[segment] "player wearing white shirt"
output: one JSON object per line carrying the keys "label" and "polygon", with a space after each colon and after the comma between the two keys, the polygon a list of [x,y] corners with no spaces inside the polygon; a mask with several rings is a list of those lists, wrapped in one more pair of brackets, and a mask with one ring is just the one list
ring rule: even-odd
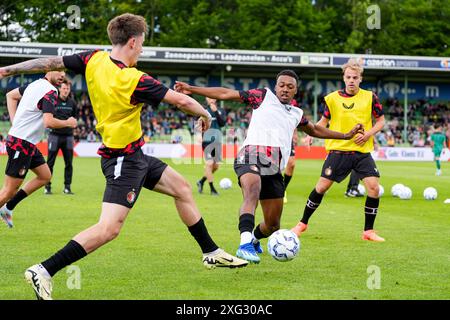
{"label": "player wearing white shirt", "polygon": [[[349,133],[343,134],[312,124],[304,117],[301,109],[290,104],[298,89],[298,77],[294,71],[284,70],[279,73],[276,78],[275,95],[269,88],[240,91],[219,87],[208,88],[192,86],[183,82],[177,82],[174,88],[178,91],[187,94],[197,94],[220,100],[232,100],[244,103],[253,109],[252,118],[249,125],[247,136],[236,158],[234,167],[244,198],[240,209],[239,226],[241,241],[236,256],[258,264],[261,260],[257,254],[263,252],[259,240],[268,237],[275,231],[279,229],[285,188],[281,172],[286,165],[291,149],[291,143],[294,130],[297,127],[308,134],[320,138],[343,139],[350,139],[363,128],[359,125],[355,126]],[[254,229],[255,212],[259,199],[265,219]]]}
{"label": "player wearing white shirt", "polygon": [[[17,88],[7,93],[7,106],[12,126],[8,134],[6,145],[8,156],[3,187],[0,191],[0,218],[11,228],[13,227],[12,216],[12,211],[20,201],[50,181],[51,174],[43,156],[36,146],[41,139],[44,128],[51,128],[76,127],[76,119],[72,117],[67,120],[58,120],[52,116],[57,102],[57,91],[56,86],[60,85],[64,79],[65,73],[60,70],[46,73],[45,78],[39,79],[24,87]],[[19,190],[29,170],[33,171],[37,175]]]}

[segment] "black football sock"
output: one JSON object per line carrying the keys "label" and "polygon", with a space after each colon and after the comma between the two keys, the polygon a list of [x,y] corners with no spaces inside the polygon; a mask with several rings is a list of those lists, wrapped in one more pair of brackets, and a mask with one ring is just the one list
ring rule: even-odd
{"label": "black football sock", "polygon": [[252,232],[255,226],[255,217],[253,214],[249,213],[244,213],[240,215],[239,219],[239,223],[238,227],[240,232],[240,239],[241,237],[240,244],[243,245],[252,242]]}
{"label": "black football sock", "polygon": [[8,201],[6,205],[6,208],[10,210],[12,210],[15,208],[17,204],[28,196],[26,192],[22,189],[20,189],[13,197],[13,198]]}
{"label": "black football sock", "polygon": [[213,192],[217,193],[217,192],[213,184],[213,182],[210,182],[209,184],[211,192]]}
{"label": "black football sock", "polygon": [[304,224],[308,224],[308,222],[310,218],[315,211],[319,206],[321,202],[324,195],[325,194],[320,194],[316,191],[315,187],[312,192],[310,194],[306,204],[304,210],[303,216],[301,220]]}
{"label": "black football sock", "polygon": [[255,217],[253,214],[247,213],[243,213],[245,214],[240,215],[239,220],[239,226],[238,226],[240,233],[247,232],[253,233],[251,232],[253,231],[255,222],[254,223]]}
{"label": "black football sock", "polygon": [[379,198],[372,198],[368,196],[367,196],[365,204],[365,224],[364,231],[373,229],[376,216],[378,212],[379,202]]}
{"label": "black football sock", "polygon": [[204,176],[198,181],[203,185],[207,178]]}
{"label": "black football sock", "polygon": [[349,190],[356,190],[358,189],[359,181],[359,177],[357,173],[353,171],[352,172],[350,176],[349,183]]}
{"label": "black football sock", "polygon": [[261,232],[263,231],[260,230],[260,224],[257,226],[256,227],[253,232],[253,235],[255,239],[260,240],[264,238],[265,238],[269,237]]}
{"label": "black football sock", "polygon": [[209,234],[203,219],[202,217],[198,222],[193,225],[188,227],[188,229],[191,234],[195,239],[201,248],[202,252],[205,253],[209,253],[214,251],[218,249],[218,247],[212,239]]}
{"label": "black football sock", "polygon": [[285,174],[284,175],[284,181],[285,189],[287,189],[289,183],[292,178],[292,176]]}
{"label": "black football sock", "polygon": [[47,271],[52,277],[60,270],[69,265],[81,259],[87,255],[87,254],[83,247],[77,242],[71,239],[66,246],[60,250],[55,254],[48,259],[41,263],[41,264]]}

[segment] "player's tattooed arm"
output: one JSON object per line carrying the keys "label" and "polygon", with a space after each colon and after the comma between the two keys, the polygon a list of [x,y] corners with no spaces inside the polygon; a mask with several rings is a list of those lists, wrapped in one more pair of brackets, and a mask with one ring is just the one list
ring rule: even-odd
{"label": "player's tattooed arm", "polygon": [[62,56],[56,57],[42,58],[34,59],[30,60],[16,64],[0,68],[0,79],[3,78],[23,73],[29,74],[32,73],[38,73],[52,71],[61,70],[65,69]]}

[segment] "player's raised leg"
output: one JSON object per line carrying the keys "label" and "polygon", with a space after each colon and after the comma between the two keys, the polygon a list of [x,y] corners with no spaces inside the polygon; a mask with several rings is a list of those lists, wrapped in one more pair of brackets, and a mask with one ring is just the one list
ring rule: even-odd
{"label": "player's raised leg", "polygon": [[[25,184],[0,210],[0,215],[10,216],[11,218],[10,222],[12,227],[12,217],[13,211],[18,204],[27,197],[40,188],[45,185],[48,184],[51,179],[51,172],[47,164],[45,162],[35,167],[30,169],[37,175]],[[41,157],[41,162],[45,160]]]}
{"label": "player's raised leg", "polygon": [[8,210],[6,207],[6,202],[12,198],[17,192],[20,186],[23,182],[23,179],[19,178],[12,177],[7,175],[6,174],[4,180],[4,184],[0,192],[0,206],[1,204],[0,213],[0,217],[6,224],[10,228],[14,226],[12,218],[13,213],[12,210]]}
{"label": "player's raised leg", "polygon": [[208,268],[223,267],[233,268],[246,266],[248,262],[233,256],[229,254],[222,249],[218,247],[209,234],[203,219],[196,205],[192,193],[191,185],[177,172],[172,168],[168,166],[165,168],[156,184],[152,181],[151,177],[147,177],[144,187],[170,196],[174,198],[175,203],[179,216],[199,245],[203,253],[203,265]]}
{"label": "player's raised leg", "polygon": [[64,247],[49,258],[39,264],[32,266],[25,271],[25,278],[30,284],[34,290],[38,299],[47,300],[52,300],[52,277],[59,271],[65,267],[81,259],[90,253],[117,237],[129,212],[130,208],[117,204],[104,202],[102,206],[102,212],[98,223],[79,233],[71,240]]}
{"label": "player's raised leg", "polygon": [[26,193],[26,197],[30,195],[34,192],[50,182],[51,178],[51,172],[47,164],[45,163],[36,167],[31,169],[36,176],[32,179],[27,182],[19,191],[14,198],[10,200],[7,205],[12,211],[18,203],[24,198],[15,199],[16,196],[18,196],[20,191],[22,190]]}

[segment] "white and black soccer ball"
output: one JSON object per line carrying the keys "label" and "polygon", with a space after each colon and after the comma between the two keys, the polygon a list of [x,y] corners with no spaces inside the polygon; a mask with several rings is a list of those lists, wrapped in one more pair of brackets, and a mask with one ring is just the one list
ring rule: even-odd
{"label": "white and black soccer ball", "polygon": [[405,187],[403,184],[398,183],[393,186],[392,185],[391,192],[392,196],[397,197],[399,197],[399,192],[400,194],[401,189]]}
{"label": "white and black soccer ball", "polygon": [[219,184],[222,189],[230,189],[232,186],[232,181],[228,178],[224,178],[220,180]]}
{"label": "white and black soccer ball", "polygon": [[435,200],[437,198],[438,194],[437,190],[435,188],[431,187],[428,187],[424,190],[423,195],[426,200]]}
{"label": "white and black soccer ball", "polygon": [[399,198],[403,200],[407,200],[411,199],[412,195],[412,191],[409,187],[405,186],[404,187],[400,189],[398,196]]}
{"label": "white and black soccer ball", "polygon": [[365,185],[359,184],[358,185],[358,191],[360,195],[365,195],[366,191],[365,187],[363,186]]}
{"label": "white and black soccer ball", "polygon": [[290,261],[296,257],[300,249],[300,241],[296,234],[290,230],[284,229],[280,229],[271,235],[268,240],[268,251],[275,260],[282,262]]}

